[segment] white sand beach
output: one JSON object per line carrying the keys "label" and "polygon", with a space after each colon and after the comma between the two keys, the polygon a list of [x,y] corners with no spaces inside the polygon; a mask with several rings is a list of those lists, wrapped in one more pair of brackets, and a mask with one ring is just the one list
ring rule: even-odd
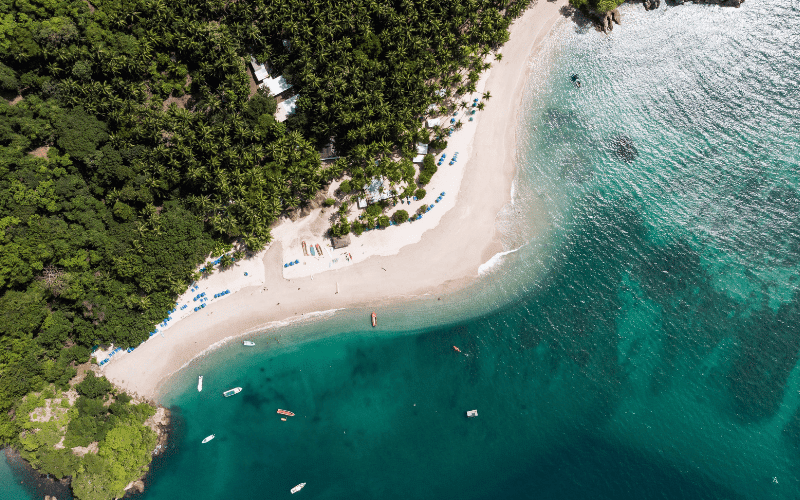
{"label": "white sand beach", "polygon": [[[557,21],[564,19],[560,11],[567,0],[539,2],[513,24],[510,38],[501,51],[503,56],[481,80],[475,97],[487,90],[492,96],[471,123],[463,112],[458,113],[465,126],[448,140],[447,159],[426,188],[429,194],[421,202],[396,206],[413,213],[423,201],[435,207],[420,220],[351,237],[351,245],[334,253],[323,236],[334,208],[316,209],[302,220],[281,222],[273,231],[274,241],[266,251],[198,282],[199,289],[185,292],[166,327],[132,352],[119,352],[101,370],[118,386],[144,397],[155,398],[162,383],[188,362],[222,340],[280,321],[314,312],[381,303],[389,299],[415,298],[427,294],[437,295],[465,287],[479,277],[479,267],[504,250],[496,224],[497,215],[511,199],[511,186],[515,174],[516,128],[523,89],[529,75],[529,59],[535,54]],[[303,256],[301,242],[323,246],[323,258]],[[208,301],[198,302],[192,299],[205,291]],[[458,150],[459,162],[449,166],[449,159]],[[284,268],[288,261],[300,260],[300,265]],[[447,193],[438,204],[434,201],[441,192]],[[231,292],[215,299],[213,295],[226,290]],[[199,303],[207,305],[198,312],[193,312]],[[352,261],[342,256],[345,251],[352,256]]]}

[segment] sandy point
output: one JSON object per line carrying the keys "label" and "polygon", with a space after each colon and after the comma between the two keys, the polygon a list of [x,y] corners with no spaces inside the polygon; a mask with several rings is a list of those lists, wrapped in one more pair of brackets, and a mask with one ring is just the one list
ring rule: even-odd
{"label": "sandy point", "polygon": [[[523,90],[530,70],[528,62],[559,20],[564,19],[561,11],[567,0],[553,2],[539,2],[512,24],[510,39],[502,49],[503,59],[495,62],[485,78],[485,89],[493,95],[470,129],[463,136],[454,135],[453,141],[459,141],[464,162],[455,192],[447,191],[452,204],[441,211],[434,224],[430,224],[399,243],[395,252],[383,251],[389,255],[373,254],[344,267],[334,268],[318,274],[287,279],[283,275],[285,250],[281,241],[275,241],[268,249],[233,271],[237,285],[222,299],[208,302],[202,311],[189,314],[168,328],[163,335],[156,335],[130,353],[122,353],[102,368],[106,376],[123,389],[154,399],[165,381],[196,357],[221,342],[284,320],[303,317],[311,312],[349,308],[430,295],[435,297],[465,287],[476,280],[479,267],[503,250],[496,222],[498,214],[509,201],[515,172],[516,128]],[[369,238],[353,238],[351,253],[355,256],[361,244],[368,245]],[[225,288],[225,276],[218,278],[218,288]],[[239,275],[246,266],[248,277],[243,281]]]}

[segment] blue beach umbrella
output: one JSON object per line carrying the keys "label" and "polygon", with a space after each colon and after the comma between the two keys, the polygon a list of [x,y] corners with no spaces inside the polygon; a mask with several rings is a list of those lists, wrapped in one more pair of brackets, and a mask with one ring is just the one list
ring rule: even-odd
{"label": "blue beach umbrella", "polygon": [[295,264],[299,264],[299,260],[295,260]]}
{"label": "blue beach umbrella", "polygon": [[455,119],[453,118],[451,118],[450,123],[455,123]]}

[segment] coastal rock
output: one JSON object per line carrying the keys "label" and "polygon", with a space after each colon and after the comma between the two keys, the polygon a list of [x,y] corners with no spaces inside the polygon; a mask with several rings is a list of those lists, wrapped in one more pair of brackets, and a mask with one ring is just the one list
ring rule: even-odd
{"label": "coastal rock", "polygon": [[602,14],[596,12],[594,13],[598,18],[600,25],[601,30],[606,33],[607,33],[613,30],[613,23],[620,24],[621,19],[621,15],[617,8],[613,10],[606,12]]}
{"label": "coastal rock", "polygon": [[645,10],[652,10],[657,9],[660,5],[660,0],[644,0],[643,3]]}
{"label": "coastal rock", "polygon": [[140,493],[144,492],[145,486],[143,481],[142,480],[138,480],[133,483],[133,489],[139,492]]}
{"label": "coastal rock", "polygon": [[635,147],[632,140],[627,136],[621,135],[614,138],[612,142],[612,146],[613,154],[618,158],[627,163],[632,163],[638,155],[638,151]]}

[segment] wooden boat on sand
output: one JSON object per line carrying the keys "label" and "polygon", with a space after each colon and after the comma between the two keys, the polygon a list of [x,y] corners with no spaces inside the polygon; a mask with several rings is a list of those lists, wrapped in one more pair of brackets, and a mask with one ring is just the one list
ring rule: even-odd
{"label": "wooden boat on sand", "polygon": [[302,248],[304,256],[309,256],[307,246],[305,241],[302,241]]}
{"label": "wooden boat on sand", "polygon": [[321,248],[319,244],[316,244],[315,246],[318,254],[320,255],[318,256],[323,256],[323,253]]}

